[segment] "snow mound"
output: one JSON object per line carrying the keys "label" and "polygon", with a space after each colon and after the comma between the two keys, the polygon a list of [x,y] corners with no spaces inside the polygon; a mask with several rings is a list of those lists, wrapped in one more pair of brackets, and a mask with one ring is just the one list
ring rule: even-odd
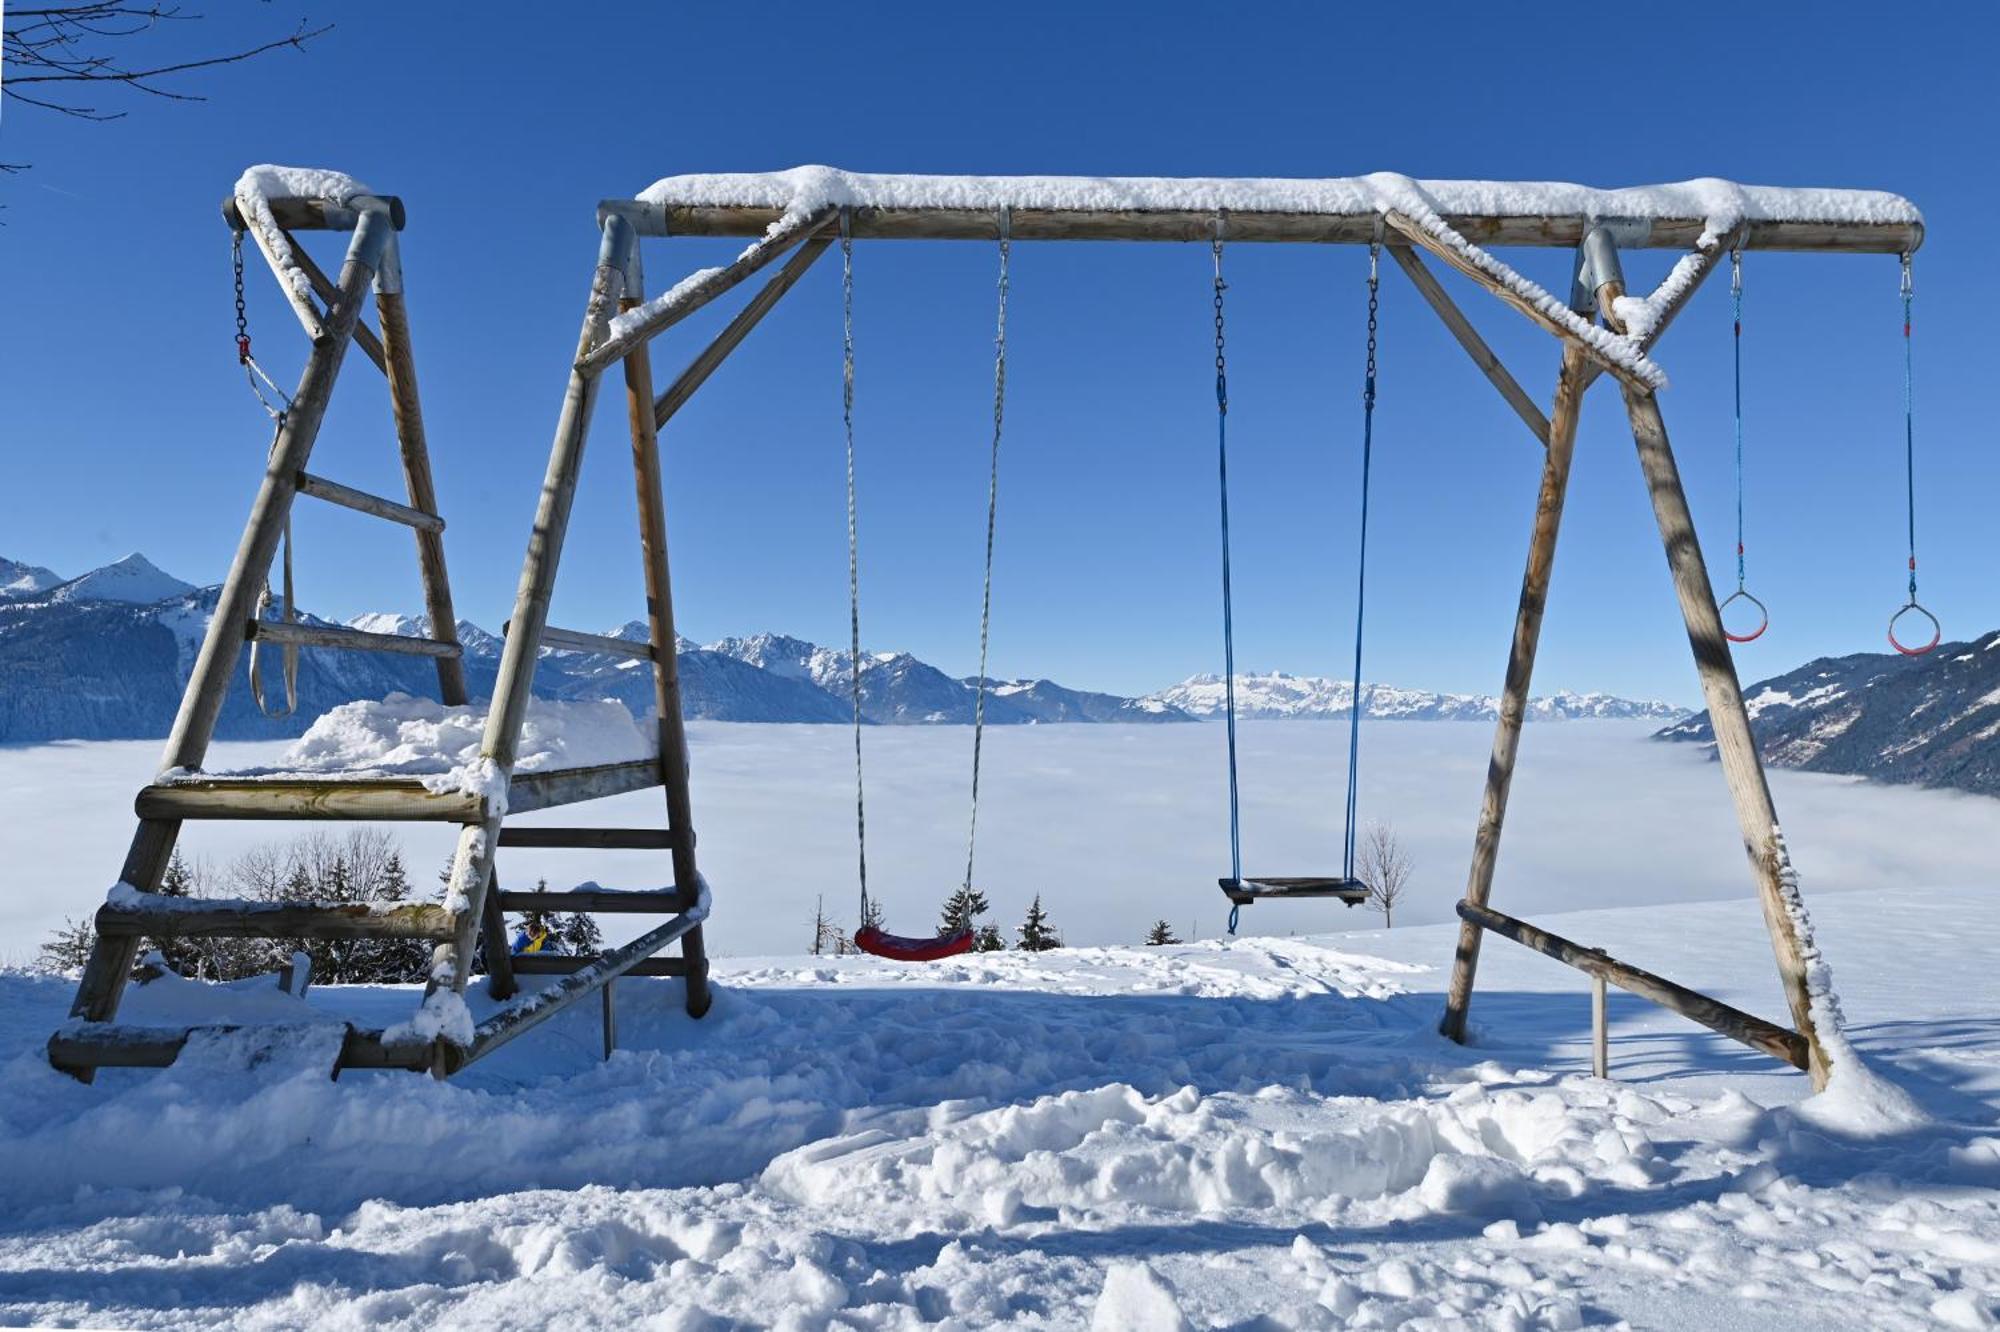
{"label": "snow mound", "polygon": [[[357,773],[429,776],[467,772],[477,765],[488,713],[483,705],[451,706],[397,692],[380,701],[358,701],[340,705],[321,715],[284,753],[274,773]],[[626,707],[615,700],[559,701],[536,699],[529,704],[519,743],[516,771],[578,767],[648,758],[657,751],[657,741],[641,730]]]}

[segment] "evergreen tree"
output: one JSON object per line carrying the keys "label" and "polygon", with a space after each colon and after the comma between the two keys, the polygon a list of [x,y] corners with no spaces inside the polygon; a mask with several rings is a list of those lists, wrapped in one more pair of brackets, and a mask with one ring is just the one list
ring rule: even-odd
{"label": "evergreen tree", "polygon": [[999,929],[990,923],[982,923],[977,927],[974,943],[974,952],[1006,951],[1007,945]]}
{"label": "evergreen tree", "polygon": [[593,917],[586,912],[578,912],[559,918],[559,935],[562,951],[577,956],[593,955],[600,951],[602,942],[601,932]]}
{"label": "evergreen tree", "polygon": [[947,900],[941,912],[941,933],[950,934],[974,927],[977,917],[986,913],[991,907],[983,892],[969,886],[964,886],[954,891]]}
{"label": "evergreen tree", "polygon": [[177,846],[171,856],[169,864],[162,876],[158,891],[160,895],[168,897],[185,898],[192,895],[195,885],[195,879],[180,850]]}
{"label": "evergreen tree", "polygon": [[93,924],[87,917],[83,921],[67,919],[64,926],[51,937],[40,945],[36,963],[37,969],[56,974],[68,974],[78,972],[87,964],[95,943]]}
{"label": "evergreen tree", "polygon": [[1050,927],[1047,914],[1042,907],[1040,895],[1036,894],[1022,924],[1017,931],[1019,949],[1030,951],[1044,951],[1061,947],[1061,942],[1059,935]]}
{"label": "evergreen tree", "polygon": [[[558,913],[539,907],[532,907],[523,912],[519,926],[527,935],[528,943],[532,945],[537,935],[546,933],[548,937],[542,945],[541,952],[561,952],[560,921]],[[537,881],[533,892],[546,895],[548,888],[546,877]]]}
{"label": "evergreen tree", "polygon": [[[159,951],[173,972],[186,976],[200,976],[202,969],[201,940],[177,937],[141,940],[139,955],[143,957],[148,951]],[[197,895],[198,884],[180,849],[175,847],[157,890],[162,897],[185,898]]]}
{"label": "evergreen tree", "polygon": [[1143,943],[1149,946],[1174,945],[1182,942],[1166,919],[1162,918],[1153,923]]}
{"label": "evergreen tree", "polygon": [[883,910],[879,899],[870,896],[863,904],[859,922],[859,928],[873,928],[879,930],[883,928]]}

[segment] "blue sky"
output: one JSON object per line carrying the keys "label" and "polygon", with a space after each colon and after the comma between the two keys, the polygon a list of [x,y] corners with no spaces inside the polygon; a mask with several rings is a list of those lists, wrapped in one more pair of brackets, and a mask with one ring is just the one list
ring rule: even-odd
{"label": "blue sky", "polygon": [[[1985,539],[2000,471],[1977,389],[1996,277],[1979,239],[1995,210],[1985,60],[1995,25],[1819,6],[1810,22],[1752,5],[1705,24],[1614,8],[1582,21],[1555,7],[1420,9],[815,6],[623,6],[584,11],[495,4],[474,24],[460,8],[351,3],[317,44],[204,77],[205,103],[133,102],[129,119],[98,126],[7,107],[0,155],[35,168],[5,181],[0,248],[0,553],[72,574],[135,549],[195,582],[223,574],[259,473],[268,431],[233,362],[227,238],[216,207],[243,165],[263,161],[340,167],[409,202],[404,248],[416,343],[460,613],[495,628],[507,613],[594,254],[592,204],[676,172],[828,163],[876,171],[1262,175],[1408,174],[1631,184],[1699,177],[1896,189],[1926,210],[1930,237],[1917,262],[1919,509],[1924,594],[1957,637],[2000,625]],[[1018,245],[992,668],[1134,693],[1219,665],[1208,257],[1201,246]],[[1875,650],[1903,591],[1900,356],[1894,259],[1750,255],[1746,343],[1751,585],[1773,608],[1773,630],[1738,658],[1749,679],[1828,653]],[[1365,254],[1357,249],[1241,247],[1229,259],[1239,665],[1339,675],[1349,650]],[[989,246],[871,242],[856,255],[865,637],[969,674],[976,660],[995,254]],[[820,264],[665,436],[680,627],[699,639],[772,628],[836,643],[845,637],[837,263]],[[1368,675],[1414,687],[1491,690],[1499,685],[1538,474],[1538,448],[1395,271],[1385,271]],[[1606,381],[1586,411],[1537,684],[1694,700],[1698,693],[1621,408]],[[1713,570],[1728,582],[1732,533],[1727,290],[1704,291],[1660,349],[1675,384],[1662,397]],[[643,602],[619,406],[607,395],[563,570],[553,621],[593,629],[636,615]],[[322,506],[300,507],[300,599],[322,615],[419,606],[412,552],[398,531]],[[382,386],[356,359],[320,443],[314,470],[389,494],[397,484]],[[1553,383],[1557,346],[1487,297],[1453,290],[1539,399]],[[304,11],[284,1],[213,12],[160,38],[165,53],[282,33]],[[252,331],[282,380],[304,359],[299,332],[260,267],[251,271]],[[655,288],[735,245],[650,241],[646,263]],[[662,381],[725,316],[715,311],[655,344]],[[1540,251],[1519,262],[1553,287],[1567,279],[1567,256]],[[1636,284],[1670,262],[1658,254],[1628,263]]]}

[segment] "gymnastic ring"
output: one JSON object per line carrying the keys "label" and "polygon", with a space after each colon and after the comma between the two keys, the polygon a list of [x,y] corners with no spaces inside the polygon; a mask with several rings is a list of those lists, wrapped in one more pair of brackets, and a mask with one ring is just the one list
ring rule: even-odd
{"label": "gymnastic ring", "polygon": [[[1937,647],[1941,640],[1941,626],[1936,616],[1913,600],[1894,615],[1888,625],[1888,640],[1899,654],[1912,657],[1925,655]],[[1925,618],[1932,624],[1933,632],[1929,641],[1919,646],[1907,646],[1897,638],[1895,627],[1898,621],[1913,611]]]}
{"label": "gymnastic ring", "polygon": [[1730,631],[1725,624],[1724,633],[1728,640],[1735,643],[1746,643],[1754,641],[1763,635],[1769,626],[1769,612],[1761,600],[1739,587],[1738,591],[1723,601],[1718,608],[1719,616],[1731,604],[1738,600],[1747,601],[1760,614],[1760,620],[1755,629],[1745,635]]}

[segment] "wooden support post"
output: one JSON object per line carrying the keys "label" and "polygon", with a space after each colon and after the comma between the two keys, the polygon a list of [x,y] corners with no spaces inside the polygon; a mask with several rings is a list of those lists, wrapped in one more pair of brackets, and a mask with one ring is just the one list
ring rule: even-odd
{"label": "wooden support post", "polygon": [[1723,772],[1731,793],[1793,1024],[1809,1049],[1808,1071],[1816,1090],[1825,1087],[1829,1070],[1812,1013],[1802,946],[1787,898],[1795,890],[1785,882],[1787,865],[1776,812],[1690,512],[1655,394],[1627,385],[1623,396],[1703,691]]}
{"label": "wooden support post", "polygon": [[1388,246],[1390,256],[1402,269],[1463,348],[1540,442],[1546,447],[1550,437],[1550,422],[1480,335],[1414,250],[1405,245]]}
{"label": "wooden support post", "polygon": [[614,1053],[617,1043],[615,996],[615,979],[606,983],[602,990],[602,1026],[604,1059],[608,1061]]}
{"label": "wooden support post", "polygon": [[[1566,343],[1551,423],[1526,570],[1524,575],[1465,897],[1467,902],[1484,907],[1490,895],[1506,808],[1524,719],[1566,493],[1583,396],[1582,376],[1587,363],[1581,347]],[[1480,927],[1467,920],[1461,926],[1441,1033],[1462,1044],[1480,947]]]}
{"label": "wooden support post", "polygon": [[[518,751],[519,736],[531,693],[535,666],[577,485],[600,376],[580,367],[591,348],[600,342],[620,296],[634,238],[629,226],[615,216],[605,222],[603,241],[530,536],[482,741],[481,756],[510,778]],[[466,895],[453,939],[439,945],[433,956],[431,987],[462,992],[467,982],[475,932],[482,928],[502,816],[489,811],[482,822],[463,828],[454,857],[453,889]],[[463,1064],[464,1053],[441,1039],[435,1047],[432,1072],[442,1078]]]}
{"label": "wooden support post", "polygon": [[[287,232],[286,237],[291,244],[294,258],[321,300],[331,305],[337,297],[337,287],[302,245]],[[386,377],[388,365],[381,340],[363,323],[357,321],[353,335],[354,342]]]}
{"label": "wooden support post", "polygon": [[[658,727],[660,776],[664,785],[668,828],[677,834],[671,854],[675,889],[692,894],[698,881],[689,782],[687,745],[679,680],[662,477],[655,420],[655,404],[648,343],[639,339],[623,359],[640,526]],[[711,1007],[702,928],[698,923],[679,940],[687,966],[685,1010],[698,1019]],[[637,308],[642,293],[627,292],[625,308]]]}
{"label": "wooden support post", "polygon": [[[343,264],[337,297],[327,314],[325,336],[314,343],[284,422],[269,452],[266,471],[209,624],[161,762],[162,769],[201,767],[207,748],[295,494],[296,478],[306,467],[367,290],[391,235],[390,214],[372,209],[361,213]],[[84,972],[71,1016],[101,1023],[115,1017],[139,941],[135,938],[98,939]],[[176,819],[142,819],[119,877],[142,891],[155,891],[177,840],[180,824]]]}
{"label": "wooden support post", "polygon": [[1608,1078],[1608,1009],[1607,980],[1603,974],[1597,972],[1591,976],[1591,983],[1593,1075],[1601,1079]]}
{"label": "wooden support post", "polygon": [[[415,368],[398,248],[393,239],[375,284],[375,298],[401,463],[411,508],[436,515],[438,509]],[[414,535],[430,637],[438,642],[457,643],[455,610],[449,582],[441,531],[416,529]],[[470,701],[462,659],[455,657],[436,662],[441,701],[454,707]]]}

